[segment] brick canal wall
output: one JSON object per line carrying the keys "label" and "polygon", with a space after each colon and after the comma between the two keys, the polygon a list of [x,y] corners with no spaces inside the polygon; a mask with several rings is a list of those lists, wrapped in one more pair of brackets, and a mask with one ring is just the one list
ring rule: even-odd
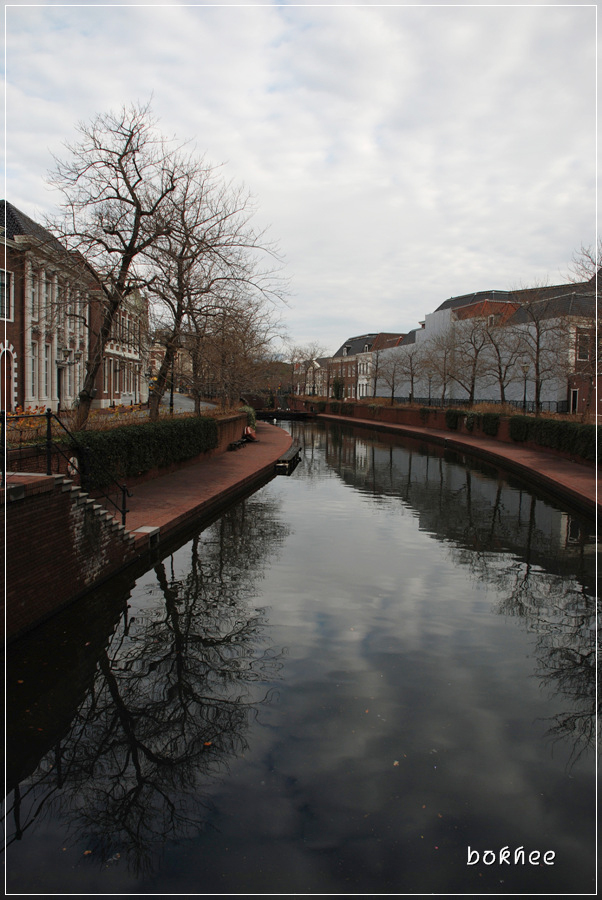
{"label": "brick canal wall", "polygon": [[[460,410],[456,429],[449,429],[446,422],[446,410],[438,408],[394,407],[342,401],[333,405],[329,402],[322,403],[290,397],[289,403],[292,410],[310,412],[320,415],[334,415],[338,417],[374,422],[375,429],[384,428],[388,425],[402,426],[430,431],[448,432],[450,438],[463,435],[517,446],[510,433],[510,421],[508,416],[500,416],[498,431],[496,435],[485,435],[473,421],[472,428],[468,423],[470,413],[465,410]],[[530,441],[521,441],[519,445],[524,448],[547,453],[572,461],[576,458],[573,453],[539,445]],[[594,467],[595,463],[589,460],[578,458],[580,464]]]}
{"label": "brick canal wall", "polygon": [[6,599],[6,618],[7,638],[12,639],[47,617],[135,559],[134,538],[97,503],[81,491],[62,475],[23,479],[23,484],[11,483],[2,494],[1,504],[6,504],[7,588],[2,594]]}
{"label": "brick canal wall", "polygon": [[[102,498],[96,499],[80,490],[77,476],[71,478],[62,473],[43,475],[46,465],[45,450],[40,454],[32,453],[29,460],[31,468],[19,468],[22,478],[13,471],[6,489],[0,492],[0,503],[6,507],[6,590],[1,591],[6,605],[6,635],[9,641],[23,633],[127,566],[140,556],[140,543],[112,517],[118,515],[113,506],[110,513],[104,508]],[[149,471],[126,481],[130,487],[224,453],[229,444],[242,436],[247,421],[245,414],[218,420],[218,444],[215,449],[180,464]]]}

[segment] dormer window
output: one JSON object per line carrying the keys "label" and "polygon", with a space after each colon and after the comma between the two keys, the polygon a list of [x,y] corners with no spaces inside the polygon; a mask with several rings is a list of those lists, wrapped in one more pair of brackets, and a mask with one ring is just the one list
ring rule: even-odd
{"label": "dormer window", "polygon": [[363,350],[363,352],[368,352],[369,350],[369,345],[367,344],[365,344]]}

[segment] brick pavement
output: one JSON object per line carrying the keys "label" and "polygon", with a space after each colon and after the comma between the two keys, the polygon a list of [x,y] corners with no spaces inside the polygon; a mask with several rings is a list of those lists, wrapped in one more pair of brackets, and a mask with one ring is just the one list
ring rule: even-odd
{"label": "brick pavement", "polygon": [[270,424],[258,422],[256,427],[257,443],[249,443],[237,450],[220,454],[198,463],[186,466],[174,472],[132,487],[132,496],[128,501],[127,530],[134,534],[137,544],[151,543],[158,532],[162,538],[174,533],[183,526],[202,516],[212,515],[222,505],[273,474],[275,463],[293,442],[289,433]]}

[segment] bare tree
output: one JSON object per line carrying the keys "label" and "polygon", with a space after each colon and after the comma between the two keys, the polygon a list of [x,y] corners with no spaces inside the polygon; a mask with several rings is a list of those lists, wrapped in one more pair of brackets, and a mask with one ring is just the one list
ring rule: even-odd
{"label": "bare tree", "polygon": [[401,346],[394,351],[399,353],[401,372],[401,377],[409,383],[409,402],[412,403],[414,399],[414,389],[416,381],[420,379],[424,370],[425,357],[423,345],[417,344],[410,344]]}
{"label": "bare tree", "polygon": [[377,395],[377,385],[380,374],[380,369],[383,351],[381,348],[371,352],[370,371],[370,375],[372,379],[373,388],[372,389],[372,396],[374,399]]}
{"label": "bare tree", "polygon": [[49,176],[49,182],[63,194],[63,219],[53,230],[64,243],[84,260],[98,284],[96,307],[91,314],[91,345],[86,374],[79,397],[78,426],[83,428],[89,413],[96,379],[117,312],[131,293],[151,284],[155,274],[148,262],[148,250],[171,231],[166,206],[181,177],[179,152],[156,129],[156,124],[147,102],[97,116],[89,123],[80,123],[77,127],[80,137],[77,143],[65,144],[70,156],[64,161],[57,159],[54,172]]}
{"label": "bare tree", "polygon": [[393,406],[396,390],[403,381],[405,374],[404,362],[398,348],[386,353],[386,357],[381,358],[380,369],[380,376],[387,386],[390,392],[390,402]]}
{"label": "bare tree", "polygon": [[313,363],[315,360],[325,356],[326,352],[325,348],[318,341],[313,341],[306,345],[295,345],[290,348],[289,353],[293,374],[293,382],[298,385],[299,393],[304,394],[308,392],[309,382],[309,373]]}
{"label": "bare tree", "polygon": [[453,325],[454,351],[454,364],[450,371],[451,378],[467,392],[469,405],[474,403],[477,380],[483,372],[484,365],[484,352],[488,345],[488,336],[484,317],[475,315],[456,320]]}
{"label": "bare tree", "polygon": [[534,383],[534,403],[536,415],[540,414],[542,402],[542,389],[546,381],[564,381],[566,386],[569,374],[569,346],[570,326],[564,305],[565,296],[553,295],[543,287],[530,290],[523,295],[523,303],[509,321],[508,326],[514,330],[520,342],[520,354],[522,365],[530,367],[529,379]]}
{"label": "bare tree", "polygon": [[588,246],[582,245],[578,251],[574,253],[569,270],[569,281],[575,283],[581,283],[592,280],[598,273],[602,264],[602,238],[598,238],[597,246]]}
{"label": "bare tree", "polygon": [[[184,332],[204,336],[204,341],[195,343],[197,354],[210,334],[224,347],[245,346],[244,356],[250,352],[249,336],[252,332],[256,353],[259,332],[265,336],[264,325],[273,321],[266,309],[282,297],[274,269],[260,269],[260,254],[274,256],[276,251],[263,241],[263,234],[252,228],[251,219],[254,211],[248,194],[218,179],[215,169],[190,159],[186,167],[186,173],[169,200],[170,233],[149,250],[156,273],[152,289],[162,322],[165,350],[151,401],[151,417],[155,417],[177,349],[181,345]],[[210,326],[211,318],[219,322],[219,330]],[[232,400],[232,387],[224,392]],[[228,379],[233,382],[233,368]]]}
{"label": "bare tree", "polygon": [[517,366],[521,351],[521,340],[515,329],[506,328],[503,323],[498,323],[495,316],[493,322],[487,321],[485,328],[487,343],[483,356],[483,374],[498,383],[501,404],[506,402],[506,388],[515,381],[519,375]]}
{"label": "bare tree", "polygon": [[454,368],[455,348],[455,342],[453,333],[450,329],[433,336],[423,343],[424,357],[424,371],[427,376],[433,379],[434,384],[440,391],[441,403],[445,402],[447,390],[451,379],[451,374]]}

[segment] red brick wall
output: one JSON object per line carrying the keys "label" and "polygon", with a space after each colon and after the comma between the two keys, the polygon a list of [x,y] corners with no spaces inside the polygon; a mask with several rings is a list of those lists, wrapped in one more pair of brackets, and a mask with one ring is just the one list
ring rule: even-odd
{"label": "red brick wall", "polygon": [[[123,532],[112,527],[114,520],[99,516],[92,508],[92,503],[76,503],[74,492],[61,490],[60,478],[43,477],[22,486],[9,487],[6,515],[7,579],[7,637],[11,638],[31,627],[74,599],[101,577],[116,572],[135,557],[133,543],[123,536]],[[37,544],[32,545],[33,534],[44,536]]]}

